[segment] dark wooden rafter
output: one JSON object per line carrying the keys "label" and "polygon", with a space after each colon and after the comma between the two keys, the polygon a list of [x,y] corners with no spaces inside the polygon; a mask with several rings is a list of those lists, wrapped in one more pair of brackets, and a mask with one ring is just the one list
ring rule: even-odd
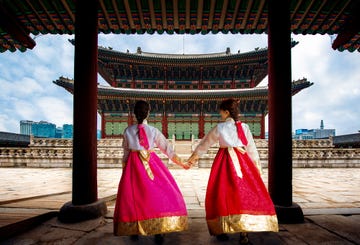
{"label": "dark wooden rafter", "polygon": [[136,0],[137,12],[138,10],[140,20],[140,24],[142,29],[146,29],[144,18],[142,9],[141,0]]}
{"label": "dark wooden rafter", "polygon": [[259,9],[256,15],[256,18],[255,18],[251,29],[254,30],[256,30],[260,19],[263,12],[263,9],[265,5],[265,1],[261,1],[260,4]]}
{"label": "dark wooden rafter", "polygon": [[129,1],[130,0],[124,0],[124,4],[126,13],[128,20],[131,29],[135,29],[134,21],[133,20],[132,16],[132,12],[130,8]]}
{"label": "dark wooden rafter", "polygon": [[253,3],[253,0],[249,0],[248,3],[246,11],[240,27],[240,29],[245,29],[246,25],[248,21],[248,19],[250,15]]}
{"label": "dark wooden rafter", "polygon": [[313,17],[308,24],[310,29],[314,28],[313,27],[313,24],[315,20],[320,13],[323,8],[326,4],[325,0],[324,2],[323,0],[322,2],[318,9],[315,13]]}
{"label": "dark wooden rafter", "polygon": [[315,1],[316,0],[312,0],[308,5],[306,9],[302,15],[302,17],[295,27],[295,29],[299,29],[299,25],[300,26],[302,25],[304,21],[307,17],[311,8]]}
{"label": "dark wooden rafter", "polygon": [[[268,26],[268,0],[194,0],[98,0],[98,20],[99,33],[124,33],[129,34],[136,33],[141,34],[145,32],[152,33],[184,34],[188,33],[193,34],[200,33],[205,34],[210,31],[215,34],[219,32],[244,33],[266,33]],[[1,0],[2,11],[12,15],[12,19],[8,18],[3,13],[0,28],[2,32],[0,47],[1,52],[8,50],[14,51],[17,49],[25,51],[28,45],[12,36],[19,34],[19,27],[24,30],[27,35],[31,34],[35,35],[42,34],[75,34],[75,0]],[[347,50],[351,52],[359,49],[360,35],[356,26],[358,25],[357,12],[351,12],[354,6],[358,4],[358,0],[291,0],[290,16],[291,20],[291,32],[297,34],[339,34],[335,46],[340,51]]]}
{"label": "dark wooden rafter", "polygon": [[325,24],[325,20],[329,18],[330,14],[332,13],[336,6],[339,2],[341,0],[334,0],[331,4],[331,6],[329,10],[325,13],[323,14],[324,18],[325,19],[321,22],[323,23],[318,23],[318,25],[316,25],[313,27],[314,31],[318,30],[322,30],[322,28]]}
{"label": "dark wooden rafter", "polygon": [[208,29],[209,30],[211,30],[213,25],[213,21],[215,9],[216,0],[211,0],[211,2],[209,14]]}
{"label": "dark wooden rafter", "polygon": [[223,29],[226,16],[228,5],[228,0],[224,0],[223,3],[222,9],[221,11],[221,15],[219,23],[219,28],[220,30]]}
{"label": "dark wooden rafter", "polygon": [[[332,46],[333,49],[337,49],[341,46],[344,45],[349,42],[349,40],[355,36],[360,36],[360,17],[359,13],[360,9],[360,3],[356,3],[358,4],[354,6],[352,10],[352,14],[351,16],[343,26],[333,43]],[[358,49],[360,49],[360,44],[358,44]]]}
{"label": "dark wooden rafter", "polygon": [[122,21],[120,17],[119,11],[117,5],[116,0],[111,0],[112,7],[114,8],[115,14],[118,24],[121,29],[123,29],[123,25]]}
{"label": "dark wooden rafter", "polygon": [[63,5],[66,10],[67,13],[70,17],[72,22],[75,23],[75,17],[70,8],[67,2],[65,1],[67,0],[61,0],[61,1]]}
{"label": "dark wooden rafter", "polygon": [[[51,22],[54,28],[54,30],[59,29],[57,24],[56,22],[49,13],[42,1],[40,0],[39,3],[39,4],[48,18]],[[62,30],[60,33],[61,34],[63,34]]]}
{"label": "dark wooden rafter", "polygon": [[156,20],[154,6],[153,0],[148,0],[149,8],[150,15],[151,21],[151,27],[155,29],[156,27]]}
{"label": "dark wooden rafter", "polygon": [[32,11],[33,11],[39,25],[40,25],[46,30],[48,31],[46,32],[51,32],[51,30],[49,30],[47,26],[43,23],[42,19],[38,12],[38,11],[35,10],[35,9],[29,0],[25,0],[24,4],[25,2]]}
{"label": "dark wooden rafter", "polygon": [[190,29],[190,16],[191,18],[190,14],[191,16],[190,8],[191,4],[190,6],[190,0],[186,0],[185,11],[185,29]]}
{"label": "dark wooden rafter", "polygon": [[9,13],[1,4],[0,7],[0,23],[3,28],[16,40],[19,42],[23,43],[24,46],[31,49],[36,45],[35,41],[29,36],[29,32],[23,28],[21,24],[18,20],[13,17],[13,14]]}
{"label": "dark wooden rafter", "polygon": [[173,0],[173,5],[174,21],[174,29],[179,29],[179,20],[178,5],[178,0]]}
{"label": "dark wooden rafter", "polygon": [[167,11],[166,4],[166,0],[161,0],[161,12],[162,20],[163,28],[166,29],[168,28],[168,25],[166,11],[167,13],[166,9]]}
{"label": "dark wooden rafter", "polygon": [[196,28],[199,29],[203,28],[202,27],[203,10],[203,0],[198,0],[197,16]]}
{"label": "dark wooden rafter", "polygon": [[[105,17],[106,22],[108,27],[109,28],[110,28],[113,32],[114,28],[110,19],[103,0],[99,0],[99,4],[104,17]],[[98,21],[99,23],[99,27],[100,25],[100,19]]]}
{"label": "dark wooden rafter", "polygon": [[347,4],[344,4],[342,9],[341,9],[337,15],[331,22],[332,23],[330,23],[328,28],[331,30],[333,29],[333,26],[335,26],[336,21],[340,18],[343,12],[348,6],[350,4],[351,0],[349,0],[345,3]]}
{"label": "dark wooden rafter", "polygon": [[297,14],[302,3],[302,1],[298,1],[295,7],[290,16],[291,21],[293,18],[294,20],[295,15]]}
{"label": "dark wooden rafter", "polygon": [[67,30],[69,29],[66,22],[64,20],[61,16],[61,14],[58,8],[54,2],[52,1],[50,1],[50,3],[52,7],[55,11],[61,23],[64,27],[65,32],[69,32]]}
{"label": "dark wooden rafter", "polygon": [[236,2],[234,10],[233,17],[232,19],[230,28],[233,29],[235,26],[236,19],[238,14],[241,1],[242,0],[236,0]]}

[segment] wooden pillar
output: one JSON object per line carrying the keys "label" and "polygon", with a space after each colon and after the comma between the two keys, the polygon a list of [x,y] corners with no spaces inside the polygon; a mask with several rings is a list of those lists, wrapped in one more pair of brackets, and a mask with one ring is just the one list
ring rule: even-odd
{"label": "wooden pillar", "polygon": [[72,181],[72,201],[64,205],[60,211],[59,215],[59,219],[64,222],[76,222],[88,219],[92,219],[106,214],[106,205],[103,201],[98,201],[97,184],[97,67],[98,49],[97,45],[98,31],[98,19],[97,15],[98,1],[94,0],[76,0],[75,46],[74,83],[74,113],[73,154],[73,164],[72,168],[73,172]]}
{"label": "wooden pillar", "polygon": [[106,130],[105,132],[106,126],[106,122],[104,113],[102,111],[101,116],[101,136],[102,140],[104,138],[106,138]]}
{"label": "wooden pillar", "polygon": [[163,135],[167,138],[169,137],[168,132],[168,122],[166,112],[166,105],[164,100],[163,102],[163,107],[162,122],[162,131]]}
{"label": "wooden pillar", "polygon": [[198,138],[201,139],[205,136],[205,121],[204,110],[203,106],[204,102],[202,100],[201,102],[199,118],[199,133]]}
{"label": "wooden pillar", "polygon": [[263,139],[265,139],[265,115],[263,112],[261,115],[261,123],[260,121],[261,127],[260,138]]}
{"label": "wooden pillar", "polygon": [[275,205],[278,217],[280,223],[294,223],[303,222],[303,214],[300,207],[292,202],[292,118],[291,73],[291,43],[290,20],[290,0],[281,1],[282,8],[278,7],[279,2],[275,0],[268,0],[269,7],[268,24],[268,46],[269,68],[269,125],[269,172],[268,180],[269,192]]}

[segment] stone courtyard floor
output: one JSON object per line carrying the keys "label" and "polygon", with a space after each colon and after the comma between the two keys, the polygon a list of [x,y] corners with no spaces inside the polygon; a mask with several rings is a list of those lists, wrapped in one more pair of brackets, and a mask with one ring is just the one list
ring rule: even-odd
{"label": "stone courtyard floor", "polygon": [[[132,241],[127,237],[115,237],[112,233],[112,219],[117,188],[121,173],[121,168],[103,169],[98,169],[98,196],[106,201],[108,209],[107,216],[74,224],[65,224],[58,221],[57,213],[64,203],[71,201],[72,170],[65,168],[0,168],[0,244],[154,244],[153,237],[142,237],[137,241]],[[251,244],[360,244],[360,168],[293,168],[293,201],[300,205],[304,214],[305,222],[300,224],[280,224],[280,231],[276,233],[261,232],[249,234]],[[165,244],[238,244],[238,234],[230,235],[230,239],[225,242],[218,241],[208,233],[205,218],[204,204],[206,187],[210,169],[203,169],[195,168],[188,170],[174,168],[170,169],[182,192],[186,202],[189,214],[189,230],[165,235]],[[267,169],[264,169],[263,179],[267,186]]]}

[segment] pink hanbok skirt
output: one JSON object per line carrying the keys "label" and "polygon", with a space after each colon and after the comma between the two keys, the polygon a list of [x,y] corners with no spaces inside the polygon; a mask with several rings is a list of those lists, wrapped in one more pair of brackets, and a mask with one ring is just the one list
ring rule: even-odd
{"label": "pink hanbok skirt", "polygon": [[[127,235],[150,235],[182,231],[188,229],[188,217],[185,202],[181,192],[173,177],[168,169],[157,155],[151,151],[131,151],[127,163],[123,170],[119,184],[114,214],[114,235],[118,236]],[[144,157],[143,152],[148,155]]]}
{"label": "pink hanbok skirt", "polygon": [[259,171],[248,155],[244,150],[240,151],[236,148],[232,148],[231,155],[228,148],[220,148],[214,160],[210,174],[207,189],[205,201],[206,219],[210,235],[218,235],[224,233],[272,231],[278,232],[278,222],[273,203],[263,182]]}

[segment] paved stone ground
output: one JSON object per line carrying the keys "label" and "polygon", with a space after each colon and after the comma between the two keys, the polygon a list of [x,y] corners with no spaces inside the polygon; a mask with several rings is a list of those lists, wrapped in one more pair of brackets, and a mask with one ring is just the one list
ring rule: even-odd
{"label": "paved stone ground", "polygon": [[[98,169],[98,188],[99,198],[106,198],[109,212],[106,217],[74,224],[61,224],[55,216],[39,223],[26,223],[27,218],[54,211],[58,211],[63,204],[71,200],[71,193],[72,173],[71,169],[0,168],[0,232],[4,237],[0,240],[0,244],[154,244],[153,237],[142,237],[136,242],[132,241],[127,237],[113,237],[112,232],[112,217],[116,192],[122,169]],[[279,233],[253,233],[249,235],[252,244],[360,244],[360,168],[327,169],[323,168],[293,168],[293,200],[302,207],[305,217],[305,222],[301,224],[281,224]],[[221,244],[213,237],[209,236],[205,220],[204,203],[206,187],[210,169],[195,169],[185,170],[175,168],[170,170],[175,178],[184,196],[189,213],[189,230],[184,232],[168,234],[165,237],[165,244]],[[224,244],[237,244],[239,235],[235,234]],[[26,227],[33,229],[10,236],[8,232],[16,234],[14,230]],[[267,169],[264,170],[263,178],[267,185]]]}

